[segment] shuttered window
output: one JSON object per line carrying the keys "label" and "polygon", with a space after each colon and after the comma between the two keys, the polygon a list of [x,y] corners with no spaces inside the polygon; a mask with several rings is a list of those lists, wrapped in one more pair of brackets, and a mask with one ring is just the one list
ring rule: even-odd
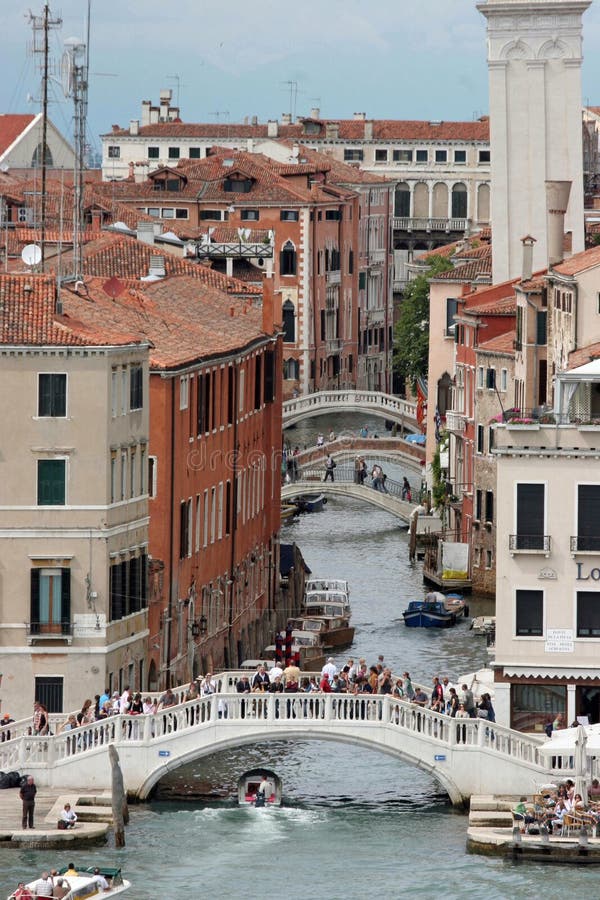
{"label": "shuttered window", "polygon": [[600,637],[600,592],[577,592],[577,637],[586,638],[596,638]]}
{"label": "shuttered window", "polygon": [[37,505],[64,506],[66,501],[66,459],[44,459],[38,460],[37,471]]}
{"label": "shuttered window", "polygon": [[578,485],[577,547],[578,551],[600,551],[600,485],[588,485]]}
{"label": "shuttered window", "polygon": [[516,590],[516,636],[541,636],[543,633],[543,591],[539,590]]}
{"label": "shuttered window", "polygon": [[39,375],[38,384],[38,417],[66,417],[66,400],[67,378],[66,374],[58,373],[43,373]]}
{"label": "shuttered window", "polygon": [[517,493],[516,550],[544,550],[545,504],[545,484],[519,483],[517,487]]}

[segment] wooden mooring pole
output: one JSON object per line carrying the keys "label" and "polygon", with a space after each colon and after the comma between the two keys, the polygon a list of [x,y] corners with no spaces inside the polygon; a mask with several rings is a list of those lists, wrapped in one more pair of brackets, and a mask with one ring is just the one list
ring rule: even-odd
{"label": "wooden mooring pole", "polygon": [[115,840],[115,847],[120,848],[125,847],[125,826],[129,821],[129,816],[127,799],[124,787],[124,782],[119,760],[119,756],[115,747],[111,744],[108,749],[112,773],[111,785],[112,789],[112,803],[113,825]]}

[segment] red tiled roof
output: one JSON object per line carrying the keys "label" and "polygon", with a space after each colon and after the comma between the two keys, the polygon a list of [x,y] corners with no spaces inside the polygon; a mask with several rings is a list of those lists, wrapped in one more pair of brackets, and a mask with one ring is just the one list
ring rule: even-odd
{"label": "red tiled roof", "polygon": [[[516,298],[513,293],[509,296],[504,297],[486,302],[476,303],[477,293],[470,295],[469,300],[471,301],[464,311],[465,313],[478,316],[482,315],[497,316],[514,316],[516,311]],[[481,291],[482,296],[487,292]]]}
{"label": "red tiled roof", "polygon": [[[339,140],[365,140],[365,124],[372,124],[373,140],[464,141],[489,142],[489,121],[488,116],[478,120],[464,122],[442,121],[436,124],[427,121],[411,120],[315,120],[307,119],[291,125],[278,124],[278,137],[299,140],[303,138],[310,141],[327,140],[327,126],[337,125]],[[163,122],[139,127],[139,137],[197,138],[218,140],[228,139],[268,138],[268,124],[246,125],[233,123],[229,124]],[[303,121],[320,125],[316,135],[305,133]],[[115,128],[107,137],[131,136],[128,128]]]}
{"label": "red tiled roof", "polygon": [[150,366],[158,370],[181,366],[196,360],[205,359],[242,349],[262,336],[262,310],[251,304],[232,299],[222,292],[202,284],[196,279],[186,276],[176,276],[157,282],[144,284],[142,290],[134,289],[123,290],[114,297],[105,291],[105,278],[85,279],[85,291],[76,293],[73,286],[63,289],[61,295],[66,321],[81,321],[98,330],[120,327],[136,335],[138,340],[150,342]]}
{"label": "red tiled roof", "polygon": [[468,282],[473,281],[478,277],[484,277],[491,276],[491,259],[478,259],[459,265],[448,271],[440,273],[434,276],[433,281],[441,280],[445,281]]}
{"label": "red tiled roof", "polygon": [[600,357],[600,342],[594,343],[570,352],[568,358],[568,370],[570,370],[586,364]]}
{"label": "red tiled roof", "polygon": [[565,260],[561,263],[553,266],[549,274],[551,275],[553,271],[561,275],[572,276],[600,265],[600,245],[578,253]]}
{"label": "red tiled roof", "polygon": [[30,114],[0,114],[0,155],[4,153],[26,128],[34,120],[35,116]]}
{"label": "red tiled roof", "polygon": [[491,258],[492,252],[491,244],[487,243],[479,246],[462,249],[458,249],[453,258],[462,260],[479,259]]}
{"label": "red tiled roof", "polygon": [[478,344],[476,350],[479,351],[498,353],[509,355],[514,355],[514,343],[516,340],[516,330],[510,331],[496,336],[488,341]]}

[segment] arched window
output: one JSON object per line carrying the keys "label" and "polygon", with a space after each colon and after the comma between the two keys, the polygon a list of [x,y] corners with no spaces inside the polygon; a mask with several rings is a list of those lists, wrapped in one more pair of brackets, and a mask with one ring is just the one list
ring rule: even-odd
{"label": "arched window", "polygon": [[297,267],[297,257],[295,247],[291,241],[287,241],[284,245],[280,253],[280,275],[295,275]]}
{"label": "arched window", "polygon": [[397,217],[401,217],[406,218],[410,217],[410,189],[406,183],[401,183],[396,187],[394,205],[394,215]]}
{"label": "arched window", "polygon": [[433,192],[433,218],[439,218],[446,219],[448,214],[448,189],[446,183],[439,182],[434,185]]}
{"label": "arched window", "polygon": [[437,404],[438,410],[441,416],[445,416],[448,409],[451,408],[451,397],[452,379],[446,371],[438,381],[437,388]]}
{"label": "arched window", "polygon": [[452,218],[467,218],[467,191],[466,186],[462,183],[454,185],[452,189]]}
{"label": "arched window", "polygon": [[[42,165],[42,146],[41,142],[37,146],[32,156],[31,165],[32,168],[39,167]],[[45,162],[46,166],[51,167],[53,166],[53,158],[50,149],[46,143],[45,156]]]}
{"label": "arched window", "polygon": [[284,343],[295,343],[295,311],[294,304],[288,299],[283,303],[282,307],[283,321]]}
{"label": "arched window", "polygon": [[299,380],[299,362],[292,358],[288,358],[290,359],[284,360],[284,380]]}
{"label": "arched window", "polygon": [[413,199],[414,208],[413,215],[418,218],[427,218],[429,215],[429,188],[424,182],[420,182],[415,185]]}
{"label": "arched window", "polygon": [[478,208],[477,212],[478,218],[478,223],[483,224],[488,224],[490,220],[490,188],[488,184],[480,184],[478,191]]}

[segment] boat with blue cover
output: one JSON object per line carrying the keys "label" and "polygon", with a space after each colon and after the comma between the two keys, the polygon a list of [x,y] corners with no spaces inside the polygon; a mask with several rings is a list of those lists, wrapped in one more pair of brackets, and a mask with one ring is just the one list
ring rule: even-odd
{"label": "boat with blue cover", "polygon": [[468,608],[460,594],[451,594],[445,595],[440,592],[429,592],[423,600],[410,601],[408,607],[403,613],[404,623],[408,627],[443,628],[451,627],[457,624],[459,617],[468,615]]}

